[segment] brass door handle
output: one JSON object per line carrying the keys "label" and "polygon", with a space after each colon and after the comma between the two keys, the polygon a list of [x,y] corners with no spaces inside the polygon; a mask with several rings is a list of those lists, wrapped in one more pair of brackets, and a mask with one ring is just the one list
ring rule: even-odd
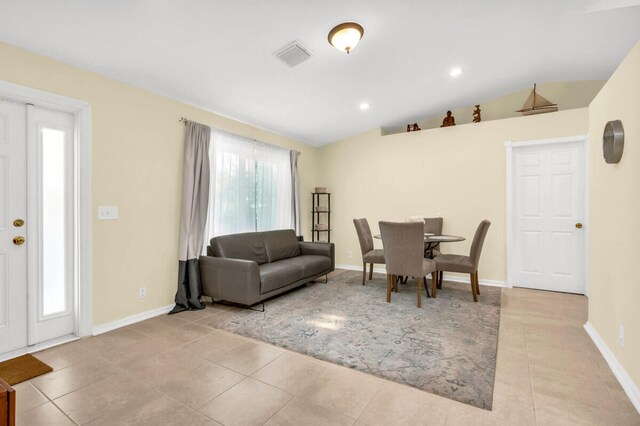
{"label": "brass door handle", "polygon": [[583,228],[583,224],[581,223],[576,223],[575,226],[578,230],[579,229]]}
{"label": "brass door handle", "polygon": [[22,236],[17,236],[13,238],[13,243],[16,245],[21,245],[25,243],[26,239]]}

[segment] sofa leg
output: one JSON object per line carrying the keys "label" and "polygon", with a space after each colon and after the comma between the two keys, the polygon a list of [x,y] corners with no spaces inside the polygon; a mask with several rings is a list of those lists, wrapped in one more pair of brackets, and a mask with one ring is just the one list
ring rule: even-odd
{"label": "sofa leg", "polygon": [[328,274],[326,274],[325,277],[325,284],[329,283],[328,282]]}

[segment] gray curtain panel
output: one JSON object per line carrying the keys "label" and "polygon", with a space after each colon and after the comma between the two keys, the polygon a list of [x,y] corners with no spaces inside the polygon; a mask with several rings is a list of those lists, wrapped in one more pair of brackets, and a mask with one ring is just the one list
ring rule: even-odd
{"label": "gray curtain panel", "polygon": [[185,132],[182,204],[179,243],[179,254],[178,287],[175,298],[175,306],[170,314],[192,309],[202,309],[206,306],[199,300],[202,294],[202,287],[200,279],[198,259],[202,251],[208,208],[210,176],[209,149],[211,130],[209,126],[187,121]]}
{"label": "gray curtain panel", "polygon": [[298,167],[298,161],[300,154],[300,152],[293,150],[290,151],[291,169],[292,191],[292,216],[293,228],[298,236],[302,235],[301,222],[300,197],[300,181]]}

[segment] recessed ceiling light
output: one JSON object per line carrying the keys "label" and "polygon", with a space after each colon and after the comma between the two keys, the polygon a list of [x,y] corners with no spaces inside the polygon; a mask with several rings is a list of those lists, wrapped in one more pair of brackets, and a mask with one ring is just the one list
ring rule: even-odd
{"label": "recessed ceiling light", "polygon": [[455,67],[450,71],[449,75],[452,77],[456,77],[459,76],[462,72],[461,68],[459,67]]}
{"label": "recessed ceiling light", "polygon": [[360,105],[360,110],[368,110],[370,108],[370,104],[366,102],[362,102]]}

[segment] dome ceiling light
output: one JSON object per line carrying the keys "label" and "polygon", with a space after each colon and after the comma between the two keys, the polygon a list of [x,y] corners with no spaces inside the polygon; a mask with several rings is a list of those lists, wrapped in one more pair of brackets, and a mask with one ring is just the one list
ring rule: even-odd
{"label": "dome ceiling light", "polygon": [[348,55],[352,49],[358,44],[364,33],[364,29],[360,24],[353,22],[346,22],[336,26],[328,33],[328,42],[333,46],[340,51],[345,51]]}

